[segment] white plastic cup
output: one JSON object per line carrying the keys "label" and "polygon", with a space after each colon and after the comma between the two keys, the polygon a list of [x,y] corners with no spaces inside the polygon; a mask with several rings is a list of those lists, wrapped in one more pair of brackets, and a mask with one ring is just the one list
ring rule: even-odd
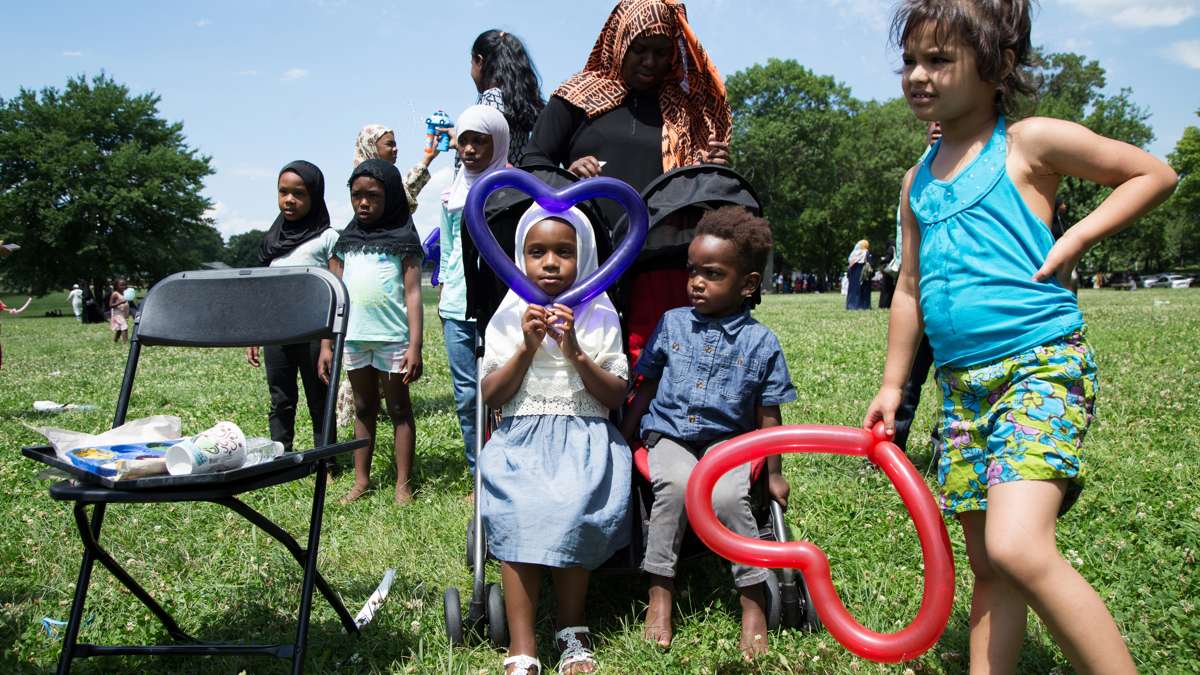
{"label": "white plastic cup", "polygon": [[168,449],[166,453],[167,470],[170,475],[186,475],[210,473],[240,468],[246,461],[246,439],[239,427],[231,422],[219,422],[211,428],[191,438],[184,440]]}

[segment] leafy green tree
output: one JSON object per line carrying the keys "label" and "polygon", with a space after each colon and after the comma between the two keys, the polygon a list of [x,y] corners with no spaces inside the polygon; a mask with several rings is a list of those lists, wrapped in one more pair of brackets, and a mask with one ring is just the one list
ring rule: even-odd
{"label": "leafy green tree", "polygon": [[259,266],[259,253],[266,231],[255,229],[247,232],[231,236],[225,246],[223,255],[221,259],[227,264],[235,268]]}
{"label": "leafy green tree", "polygon": [[1188,126],[1167,160],[1180,176],[1180,182],[1174,195],[1164,208],[1167,218],[1164,234],[1165,246],[1172,259],[1181,265],[1200,262],[1200,127]]}
{"label": "leafy green tree", "polygon": [[864,238],[871,242],[871,251],[878,257],[883,251],[887,242],[895,238],[896,214],[901,184],[906,171],[917,162],[925,148],[926,125],[916,118],[904,98],[896,98],[883,103],[872,101],[862,104],[852,116],[848,130],[838,141],[830,159],[837,173],[837,187],[830,200],[836,221],[850,229],[841,239],[830,264],[835,269],[842,267],[854,242]]}
{"label": "leafy green tree", "polygon": [[68,81],[64,90],[48,87],[38,92],[22,88],[13,99],[0,99],[0,238],[19,243],[23,250],[8,259],[1,270],[9,287],[37,293],[66,286],[83,277],[99,288],[112,276],[124,276],[148,284],[172,272],[197,267],[201,261],[218,259],[223,249],[220,236],[204,214],[211,203],[201,195],[203,177],[211,174],[210,159],[185,145],[182,125],[159,118],[157,94],[132,95],[127,88],[103,74],[88,80],[82,76]]}
{"label": "leafy green tree", "polygon": [[830,157],[840,138],[848,132],[851,116],[857,105],[848,88],[827,76],[819,76],[793,60],[770,59],[766,64],[755,65],[731,75],[725,83],[734,117],[732,151],[732,165],[745,175],[758,192],[775,230],[776,252],[793,265],[811,270],[829,270],[835,252],[841,252],[848,227],[837,220],[829,198],[836,192],[838,175]]}

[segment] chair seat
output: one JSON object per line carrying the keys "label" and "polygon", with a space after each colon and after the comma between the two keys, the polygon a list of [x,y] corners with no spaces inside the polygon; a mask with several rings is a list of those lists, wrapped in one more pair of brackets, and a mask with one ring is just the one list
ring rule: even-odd
{"label": "chair seat", "polygon": [[296,480],[315,472],[315,463],[288,466],[281,470],[246,480],[214,485],[172,487],[138,490],[122,490],[70,480],[61,481],[50,486],[49,491],[52,498],[62,501],[75,501],[87,503],[140,503],[205,501],[228,498],[239,494]]}

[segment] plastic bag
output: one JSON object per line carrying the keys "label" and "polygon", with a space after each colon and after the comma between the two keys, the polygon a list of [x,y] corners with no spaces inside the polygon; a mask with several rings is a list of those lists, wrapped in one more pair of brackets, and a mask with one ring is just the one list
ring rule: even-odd
{"label": "plastic bag", "polygon": [[156,415],[131,421],[98,435],[93,435],[75,431],[46,427],[40,427],[36,430],[44,436],[54,448],[58,458],[64,461],[70,461],[67,455],[68,451],[88,446],[105,446],[177,439],[181,437],[181,421],[179,417],[168,415]]}

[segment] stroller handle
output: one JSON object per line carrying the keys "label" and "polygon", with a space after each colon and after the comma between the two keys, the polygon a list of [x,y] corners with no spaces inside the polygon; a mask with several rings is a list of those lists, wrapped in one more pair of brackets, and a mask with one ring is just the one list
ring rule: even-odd
{"label": "stroller handle", "polygon": [[[686,508],[691,525],[704,544],[726,559],[753,566],[802,570],[821,620],[832,636],[857,656],[880,662],[901,662],[920,656],[937,642],[947,625],[954,597],[954,565],[948,534],[935,499],[914,466],[888,437],[880,422],[871,433],[863,429],[817,425],[780,426],[751,432],[730,440],[710,450],[696,466],[686,488]],[[833,585],[828,558],[821,548],[808,541],[780,543],[752,539],[732,533],[719,522],[712,505],[712,491],[719,477],[747,462],[772,454],[804,452],[864,456],[883,470],[898,492],[915,525],[922,550],[924,566],[924,591],[920,608],[910,625],[895,633],[879,633],[862,626],[847,610]]]}

